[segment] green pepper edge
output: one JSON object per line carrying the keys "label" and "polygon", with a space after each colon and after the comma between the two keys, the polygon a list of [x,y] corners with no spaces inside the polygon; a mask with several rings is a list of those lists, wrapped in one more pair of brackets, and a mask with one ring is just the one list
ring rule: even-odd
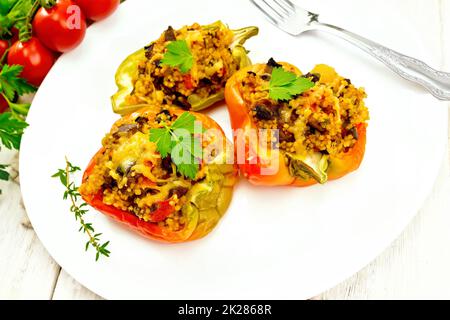
{"label": "green pepper edge", "polygon": [[[197,223],[188,238],[190,238],[197,231],[199,227],[202,227],[204,223],[208,224],[206,231],[198,238],[202,238],[211,232],[219,222],[227,210],[232,200],[233,191],[231,192],[229,197],[225,200],[226,204],[222,207],[223,211],[218,208],[219,197],[224,194],[221,189],[226,188],[234,189],[234,185],[230,186],[224,184],[228,176],[234,175],[233,171],[228,172],[224,172],[221,170],[221,166],[230,166],[227,164],[211,164],[209,170],[213,171],[207,173],[205,181],[200,182],[194,185],[187,195],[188,201],[183,207],[183,214],[187,214],[189,212],[195,212],[197,216]],[[220,189],[216,196],[216,203],[214,207],[203,208],[201,204],[204,199],[210,197],[214,190],[214,186],[218,184],[220,185]],[[202,219],[202,213],[209,212],[214,209],[218,216],[215,221],[209,221]],[[217,180],[217,174],[220,174],[220,178]],[[216,179],[212,179],[215,175]]]}
{"label": "green pepper edge", "polygon": [[[328,181],[328,176],[327,172],[329,168],[329,157],[325,155],[321,155],[318,162],[314,163],[314,167],[307,163],[305,158],[301,158],[297,156],[290,153],[285,153],[289,163],[289,171],[292,176],[305,180],[311,178],[317,181],[318,183],[323,184]],[[295,168],[292,166],[296,163],[299,167]]]}
{"label": "green pepper edge", "polygon": [[[145,103],[133,105],[126,105],[125,102],[126,97],[132,93],[134,89],[133,78],[137,71],[139,63],[145,58],[145,49],[141,48],[127,57],[120,65],[115,75],[115,80],[118,90],[111,98],[113,112],[121,115],[125,115],[133,112],[149,104]],[[248,52],[242,45],[250,38],[257,35],[259,31],[258,27],[251,26],[234,30],[235,38],[231,46],[234,59],[239,59],[240,69],[252,64],[248,56]],[[212,95],[191,105],[191,111],[199,111],[209,107],[216,103],[224,99],[224,89],[219,92]],[[215,22],[202,28],[218,28],[223,26],[227,27],[220,21]]]}

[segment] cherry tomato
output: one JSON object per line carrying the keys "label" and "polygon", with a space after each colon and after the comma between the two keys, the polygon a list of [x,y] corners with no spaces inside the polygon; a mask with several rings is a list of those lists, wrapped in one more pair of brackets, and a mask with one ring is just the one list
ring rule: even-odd
{"label": "cherry tomato", "polygon": [[58,0],[54,6],[49,9],[42,7],[37,11],[33,21],[33,30],[41,42],[50,49],[59,52],[67,52],[79,45],[84,38],[87,26],[84,14],[80,9],[72,0]]}
{"label": "cherry tomato", "polygon": [[[0,59],[2,58],[9,47],[9,42],[6,40],[0,40]],[[1,60],[0,62],[1,64]]]}
{"label": "cherry tomato", "polygon": [[24,68],[21,74],[21,76],[34,86],[39,86],[53,65],[56,59],[55,55],[42,44],[36,37],[33,37],[26,42],[22,42],[18,41],[13,44],[10,49],[7,58],[8,65],[18,64],[16,65],[22,65]]}
{"label": "cherry tomato", "polygon": [[2,113],[6,111],[9,107],[8,103],[2,95],[0,93],[0,113]]}
{"label": "cherry tomato", "polygon": [[110,15],[116,10],[120,3],[120,0],[74,0],[80,7],[88,19],[95,21],[102,20]]}
{"label": "cherry tomato", "polygon": [[168,200],[156,203],[156,209],[152,214],[150,221],[153,222],[157,222],[164,221],[169,215],[175,211],[175,208],[169,204],[170,200]]}

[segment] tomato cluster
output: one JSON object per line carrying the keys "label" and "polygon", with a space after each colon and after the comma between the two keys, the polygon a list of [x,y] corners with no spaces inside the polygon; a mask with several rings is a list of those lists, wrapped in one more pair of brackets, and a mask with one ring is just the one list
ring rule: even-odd
{"label": "tomato cluster", "polygon": [[[34,86],[39,86],[53,65],[59,54],[69,51],[78,46],[84,38],[88,21],[98,21],[112,14],[120,4],[120,0],[56,0],[53,6],[41,6],[37,11],[32,18],[32,33],[25,39],[18,39],[18,31],[13,28],[11,31],[13,37],[9,40],[0,40],[0,59],[4,56],[5,52],[9,49],[6,57],[6,61],[9,65],[16,64],[24,66],[21,76]],[[2,102],[0,98],[0,112],[2,108]]]}

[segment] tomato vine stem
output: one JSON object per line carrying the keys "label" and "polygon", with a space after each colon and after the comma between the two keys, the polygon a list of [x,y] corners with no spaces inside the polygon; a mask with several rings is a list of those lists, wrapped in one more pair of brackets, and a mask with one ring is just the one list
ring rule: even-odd
{"label": "tomato vine stem", "polygon": [[42,0],[35,0],[32,7],[31,8],[25,17],[25,30],[21,30],[20,34],[19,35],[19,40],[22,42],[26,42],[31,39],[32,33],[32,26],[31,22],[35,13],[42,4]]}

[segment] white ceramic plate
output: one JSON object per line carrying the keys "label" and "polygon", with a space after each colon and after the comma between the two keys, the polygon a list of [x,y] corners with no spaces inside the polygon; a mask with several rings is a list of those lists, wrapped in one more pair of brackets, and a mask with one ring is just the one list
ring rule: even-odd
{"label": "white ceramic plate", "polygon": [[[321,34],[311,34],[293,38],[279,31],[264,20],[247,1],[167,1],[128,0],[114,17],[90,27],[86,39],[80,47],[59,59],[36,96],[28,120],[30,124],[23,139],[20,162],[22,191],[28,214],[39,237],[54,259],[70,274],[89,289],[106,298],[194,299],[239,298],[297,299],[308,298],[336,284],[360,269],[384,249],[402,230],[418,210],[433,184],[446,147],[447,111],[425,92],[397,77],[366,55],[340,41]],[[102,138],[117,117],[111,112],[109,96],[115,92],[114,75],[117,65],[130,53],[154,39],[170,24],[176,27],[194,22],[205,24],[220,19],[232,26],[260,25],[260,36],[249,41],[247,46],[254,61],[265,61],[272,56],[279,60],[290,61],[306,71],[318,63],[330,64],[356,84],[365,87],[369,95],[367,102],[371,112],[366,157],[359,171],[338,181],[305,189],[287,188],[255,188],[242,180],[236,188],[232,205],[220,224],[208,237],[192,243],[172,245],[159,244],[143,238],[93,210],[88,218],[111,244],[112,257],[94,262],[93,252],[84,253],[85,236],[77,232],[78,226],[69,210],[69,204],[62,200],[63,189],[58,181],[49,177],[64,164],[65,154],[74,163],[84,167],[99,147]],[[420,43],[409,37],[413,31],[393,33],[403,37],[397,41],[382,24],[376,27],[361,23],[360,33],[384,35],[384,43],[408,43],[414,48],[420,48]],[[229,134],[230,128],[226,107],[210,112]],[[348,10],[343,10],[339,21],[357,21]],[[328,6],[338,8],[338,3],[327,1]],[[393,21],[393,17],[386,13],[385,21]]]}

